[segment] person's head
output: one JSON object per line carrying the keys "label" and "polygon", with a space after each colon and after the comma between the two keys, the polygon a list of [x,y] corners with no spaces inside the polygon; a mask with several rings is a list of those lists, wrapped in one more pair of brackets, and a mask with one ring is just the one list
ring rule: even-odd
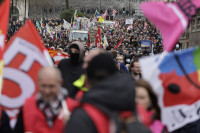
{"label": "person's head", "polygon": [[143,79],[139,79],[141,80],[136,81],[136,103],[137,103],[143,107],[147,110],[151,111],[155,111],[155,117],[156,119],[160,119],[160,109],[158,105],[158,102],[157,97],[152,88],[150,84],[144,80]]}
{"label": "person's head", "polygon": [[55,99],[56,99],[57,95],[58,94],[61,87],[62,81],[61,73],[60,72],[57,68],[53,67],[45,67],[41,69],[38,74],[38,80],[39,92],[41,95],[44,101],[49,102],[50,102]]}
{"label": "person's head", "polygon": [[118,56],[117,59],[118,63],[124,63],[124,58],[121,54],[121,56]]}
{"label": "person's head", "polygon": [[82,66],[84,70],[86,70],[88,66],[88,63],[96,56],[102,52],[101,50],[91,50],[93,51],[89,51],[88,55],[84,57],[84,61],[83,66]]}
{"label": "person's head", "polygon": [[88,65],[86,69],[86,74],[90,87],[92,87],[101,81],[108,77],[116,72],[117,72],[117,70],[115,62],[110,53],[106,52],[104,53],[102,52],[98,54],[91,59],[88,63]]}
{"label": "person's head", "polygon": [[70,46],[69,48],[70,60],[72,63],[78,63],[82,61],[84,56],[84,47],[82,43],[77,41],[75,42],[73,42]]}
{"label": "person's head", "polygon": [[139,59],[135,59],[135,60],[131,62],[130,67],[130,71],[134,74],[136,75],[141,74],[140,64],[138,60]]}

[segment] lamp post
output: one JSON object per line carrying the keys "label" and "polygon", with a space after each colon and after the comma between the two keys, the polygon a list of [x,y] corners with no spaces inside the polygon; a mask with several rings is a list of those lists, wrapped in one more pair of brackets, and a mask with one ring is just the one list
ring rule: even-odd
{"label": "lamp post", "polygon": [[133,0],[129,0],[129,18],[130,16],[130,2]]}
{"label": "lamp post", "polygon": [[26,20],[26,5],[27,1],[25,0],[25,12],[24,19],[24,23]]}
{"label": "lamp post", "polygon": [[100,1],[100,14],[101,12],[101,0]]}
{"label": "lamp post", "polygon": [[12,1],[12,16],[13,14],[13,10],[14,4],[13,0]]}

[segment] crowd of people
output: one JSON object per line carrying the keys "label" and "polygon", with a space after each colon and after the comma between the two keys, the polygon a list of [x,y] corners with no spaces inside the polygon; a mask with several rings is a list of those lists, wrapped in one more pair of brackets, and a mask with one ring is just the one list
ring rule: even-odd
{"label": "crowd of people", "polygon": [[[37,28],[45,47],[54,49],[69,54],[71,58],[61,60],[57,68],[53,67],[46,67],[41,69],[38,75],[38,82],[39,90],[38,94],[27,99],[20,111],[15,128],[10,128],[9,119],[7,115],[3,110],[1,113],[0,132],[4,133],[20,133],[24,132],[43,133],[109,133],[113,132],[130,133],[167,133],[167,127],[161,121],[161,111],[159,106],[157,97],[149,83],[142,79],[142,74],[140,68],[139,58],[163,52],[162,43],[162,37],[153,25],[145,19],[138,20],[134,20],[132,27],[128,28],[130,25],[125,25],[125,19],[117,20],[118,24],[113,27],[109,26],[101,26],[101,35],[107,37],[108,45],[101,49],[97,49],[95,43],[90,40],[85,40],[81,42],[78,40],[69,41],[69,30],[64,29],[62,20],[58,19],[43,19],[44,26],[47,24],[54,29],[59,26],[61,30],[53,36],[46,32],[44,27]],[[8,41],[22,25],[22,23],[13,21],[9,26]],[[144,48],[140,45],[142,40],[150,40],[152,48]],[[123,39],[121,46],[115,50],[114,47]],[[38,19],[33,19],[34,24],[37,25]],[[88,47],[88,41],[91,43]]]}

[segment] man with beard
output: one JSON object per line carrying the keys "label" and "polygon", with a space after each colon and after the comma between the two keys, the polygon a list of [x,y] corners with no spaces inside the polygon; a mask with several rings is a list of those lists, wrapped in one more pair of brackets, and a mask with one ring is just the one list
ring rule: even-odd
{"label": "man with beard", "polygon": [[134,80],[139,80],[142,76],[141,75],[140,64],[138,60],[139,59],[135,59],[135,60],[131,62],[130,68],[131,76],[132,76]]}

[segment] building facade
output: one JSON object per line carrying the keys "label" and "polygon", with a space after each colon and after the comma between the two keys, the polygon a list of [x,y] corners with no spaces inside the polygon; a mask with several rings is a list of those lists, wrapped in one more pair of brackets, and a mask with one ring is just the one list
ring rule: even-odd
{"label": "building facade", "polygon": [[69,0],[69,8],[77,9],[84,13],[94,15],[95,10],[98,10],[101,14],[105,12],[106,8],[107,9],[109,14],[112,15],[112,9],[114,9],[118,12],[118,16],[125,17],[139,16],[143,16],[143,15],[139,7],[139,4],[144,1],[142,0]]}
{"label": "building facade", "polygon": [[11,0],[11,7],[10,14],[11,12],[11,17],[16,19],[23,20],[26,18],[28,18],[29,8],[29,2],[31,1],[27,0]]}
{"label": "building facade", "polygon": [[198,45],[200,46],[200,13],[199,11],[195,18],[191,21],[189,26],[185,33],[183,35],[180,39],[181,44],[182,42],[182,47],[185,48],[186,48]]}

